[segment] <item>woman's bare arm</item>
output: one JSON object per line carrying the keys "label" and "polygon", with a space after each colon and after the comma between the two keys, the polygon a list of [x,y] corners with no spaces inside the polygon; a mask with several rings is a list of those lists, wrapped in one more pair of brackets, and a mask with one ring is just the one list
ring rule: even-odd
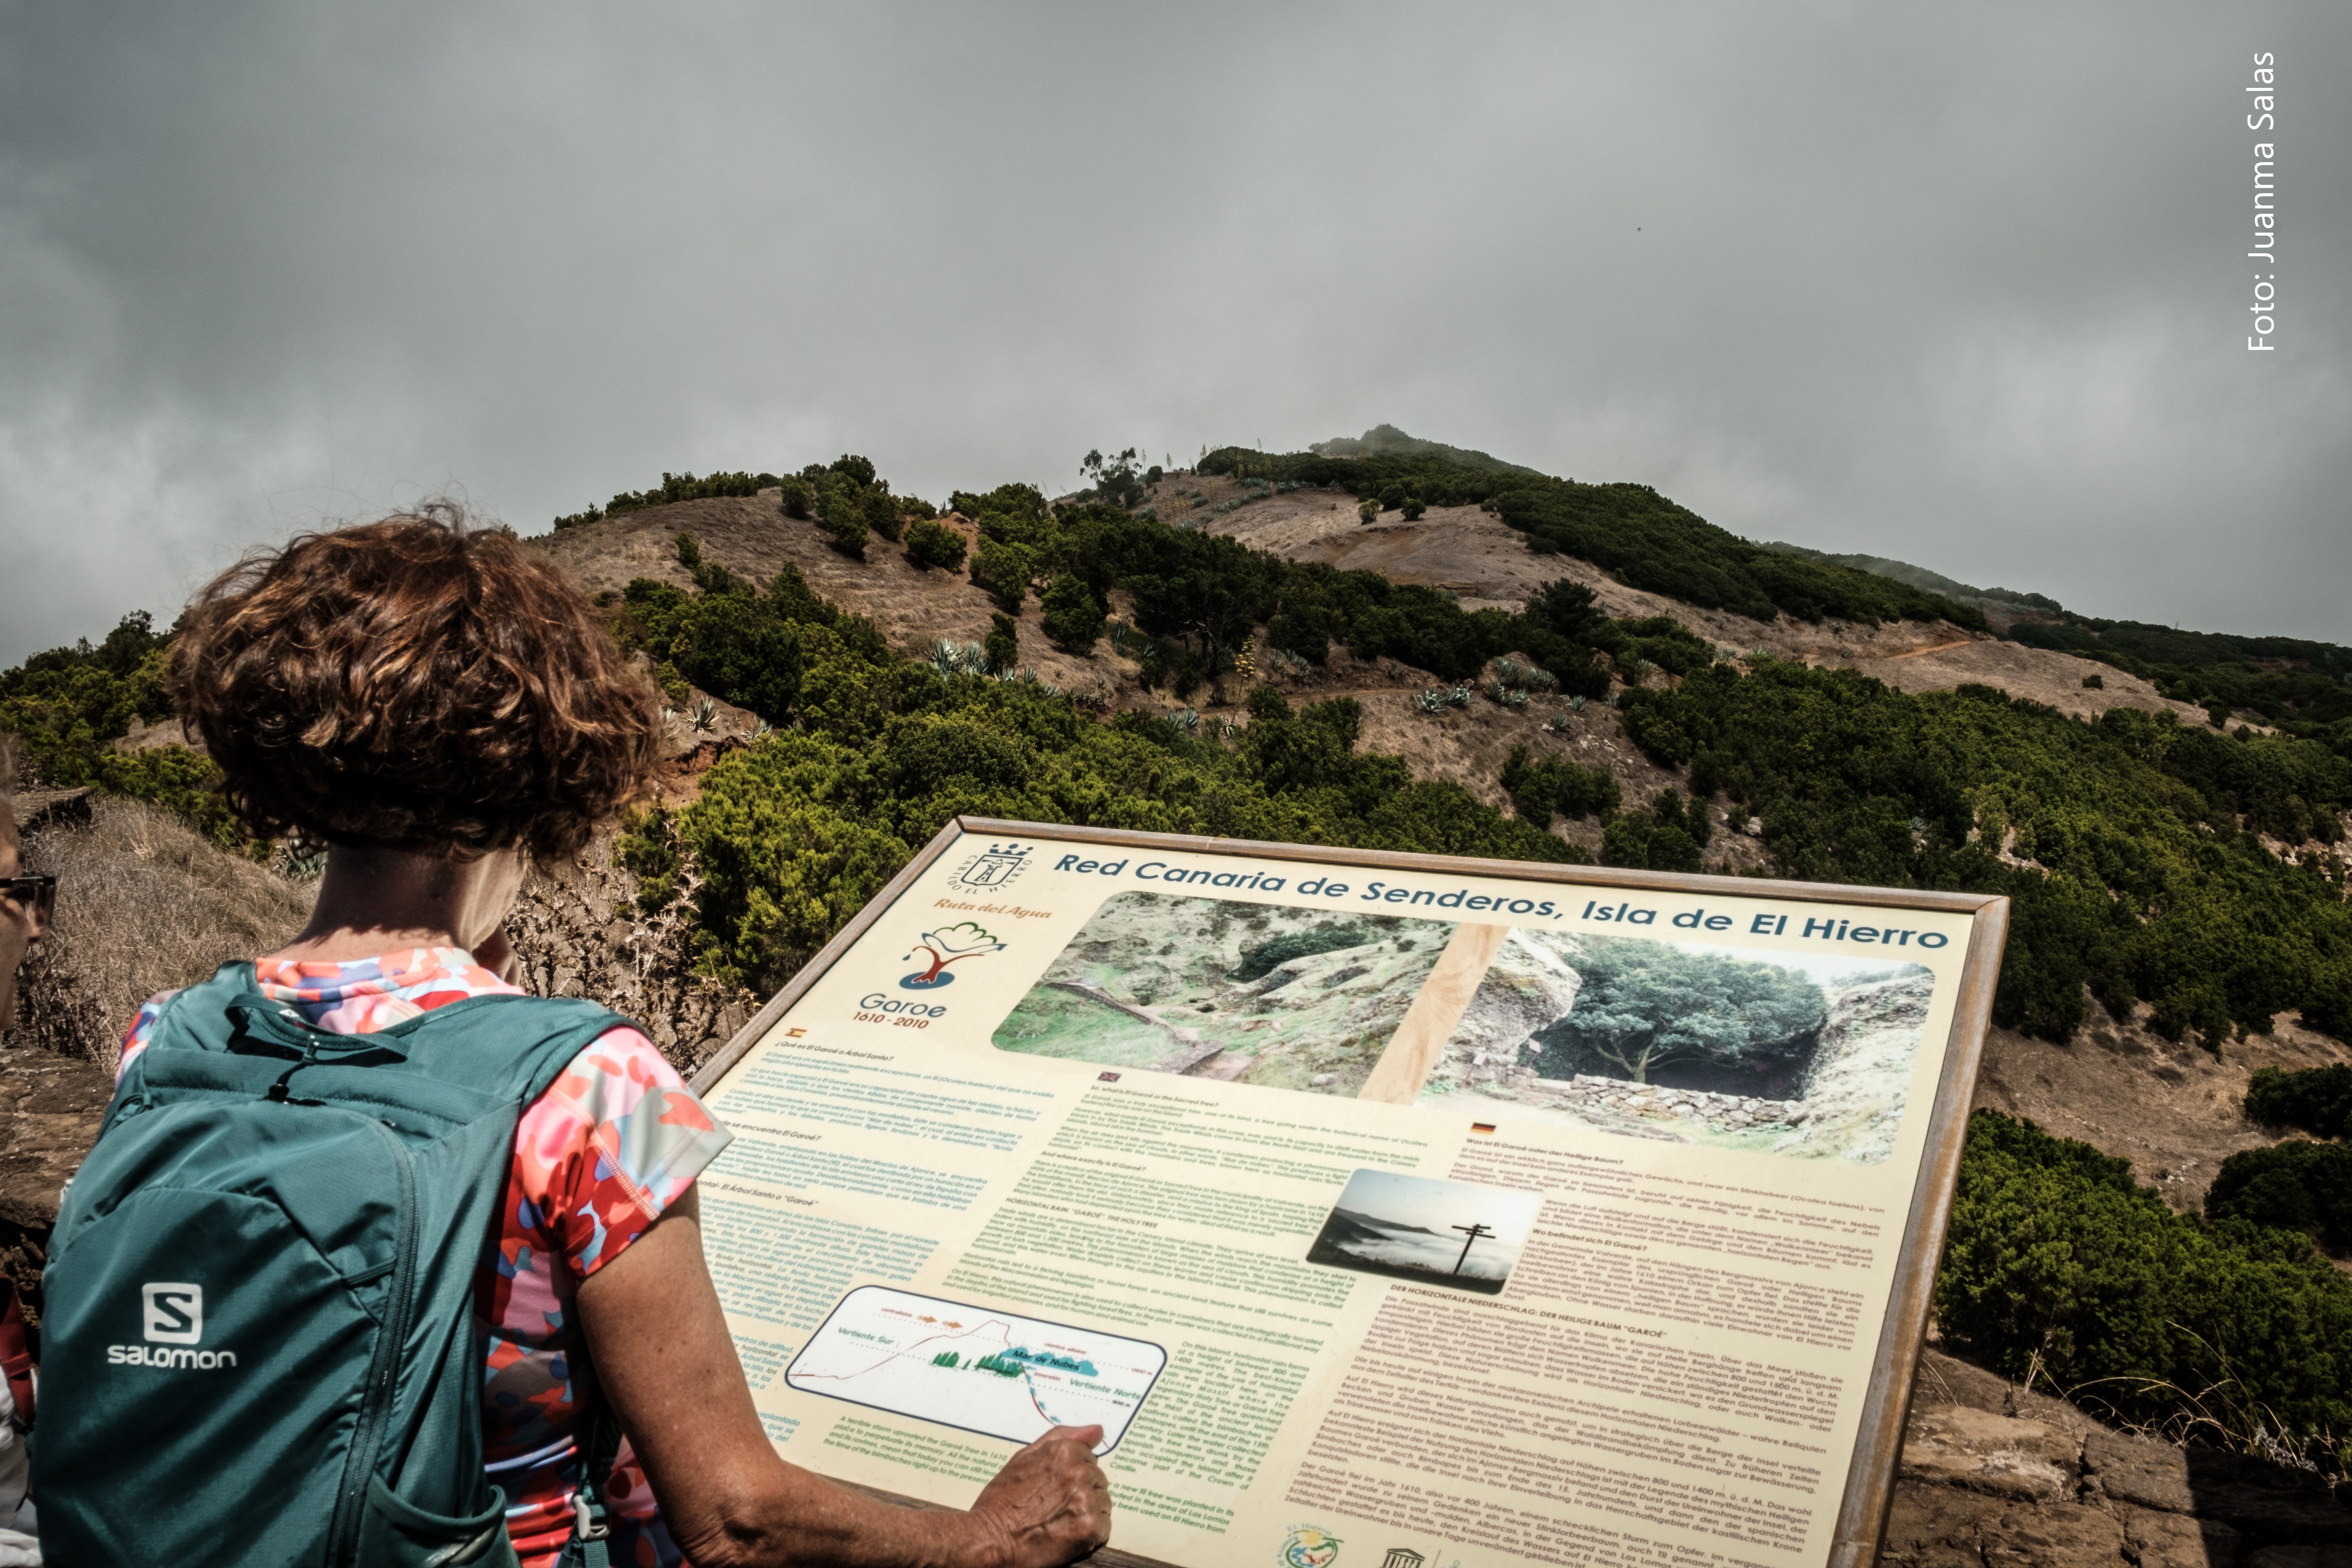
{"label": "woman's bare arm", "polygon": [[968,1511],[912,1510],[882,1503],[782,1461],[766,1437],[745,1382],[701,1249],[698,1194],[689,1188],[652,1228],[581,1286],[576,1300],[593,1369],[646,1471],[673,1537],[696,1568],[1055,1568],[1087,1554],[1108,1537],[1109,1502],[1106,1480],[1091,1452],[1100,1428],[1057,1428],[1014,1455]]}

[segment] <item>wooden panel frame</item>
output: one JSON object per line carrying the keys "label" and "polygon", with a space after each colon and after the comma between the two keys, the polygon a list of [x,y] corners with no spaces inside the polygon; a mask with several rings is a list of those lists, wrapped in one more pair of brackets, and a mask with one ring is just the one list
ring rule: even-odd
{"label": "wooden panel frame", "polygon": [[[1574,885],[1933,910],[1969,915],[1973,922],[1909,1211],[1825,1568],[1869,1568],[1880,1548],[1948,1225],[2009,921],[2007,897],[1539,863],[960,817],[950,822],[694,1077],[692,1088],[709,1091],[950,847],[968,835],[1313,862]],[[1084,1561],[1099,1568],[1174,1568],[1160,1562],[1106,1547]],[[940,1505],[862,1486],[857,1489],[921,1508]]]}

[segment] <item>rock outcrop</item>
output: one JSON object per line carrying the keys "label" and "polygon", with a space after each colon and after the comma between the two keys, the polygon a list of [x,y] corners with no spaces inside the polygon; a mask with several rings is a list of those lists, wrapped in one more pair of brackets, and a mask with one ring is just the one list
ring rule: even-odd
{"label": "rock outcrop", "polygon": [[2027,1392],[1987,1372],[1930,1350],[1918,1372],[1897,1485],[1879,1561],[1885,1568],[2352,1568],[2352,1508],[2317,1475],[2242,1454],[2179,1447],[2110,1428],[2063,1400]]}

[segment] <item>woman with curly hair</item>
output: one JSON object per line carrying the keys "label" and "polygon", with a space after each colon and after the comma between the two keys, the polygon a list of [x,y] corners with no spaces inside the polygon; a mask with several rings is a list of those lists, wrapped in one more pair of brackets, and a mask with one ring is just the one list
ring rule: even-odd
{"label": "woman with curly hair", "polygon": [[[360,1102],[368,1047],[393,1059],[465,1035],[467,1071],[503,1050],[553,1052],[544,1091],[522,1095],[492,1219],[479,1253],[470,1283],[482,1470],[506,1498],[504,1529],[425,1555],[387,1555],[368,1544],[408,1518],[399,1493],[429,1461],[382,1457],[318,1518],[260,1518],[253,1537],[205,1561],[504,1563],[610,1560],[629,1564],[1055,1564],[1081,1556],[1108,1536],[1108,1489],[1091,1450],[1099,1428],[1059,1429],[1013,1456],[968,1512],[894,1508],[782,1462],[761,1428],[702,1254],[694,1178],[730,1140],[639,1029],[572,1002],[480,1000],[521,996],[503,925],[529,862],[577,857],[599,823],[647,791],[658,756],[661,706],[569,582],[508,536],[438,511],[308,536],[229,571],[197,597],[173,649],[172,676],[178,710],[223,771],[226,798],[257,835],[299,834],[331,847],[313,918],[292,943],[146,1004],[126,1037],[118,1100],[79,1183],[111,1192],[60,1216],[52,1314],[67,1344],[139,1333],[101,1324],[113,1307],[88,1286],[107,1266],[104,1215],[127,1215],[173,1180],[161,1153],[126,1177],[119,1154],[185,1110],[189,1082],[282,1077],[235,1104],[264,1130],[315,1128]],[[156,1469],[126,1460],[118,1473],[145,1477],[140,1495],[113,1495],[105,1443],[131,1457],[164,1434],[78,1430],[76,1415],[120,1395],[80,1361],[48,1368],[36,1476],[47,1534],[69,1516],[80,1551],[51,1561],[184,1560],[173,1521],[200,1500],[157,1494]],[[146,1285],[147,1340],[102,1352],[142,1369],[131,1398],[178,1398],[251,1401],[264,1358],[202,1328],[203,1282],[184,1269],[173,1282]],[[257,1513],[303,1514],[316,1479],[278,1456],[269,1477],[247,1483]],[[187,1423],[229,1408],[205,1458],[236,1474],[237,1442],[278,1405],[189,1405]],[[337,1452],[368,1394],[326,1391],[320,1453]],[[478,1474],[461,1481],[477,1507],[497,1509]],[[561,1034],[583,1018],[593,1037],[575,1052]],[[384,1273],[344,1261],[353,1289]],[[201,1151],[201,1126],[172,1147]],[[625,1438],[611,1452],[603,1411]]]}

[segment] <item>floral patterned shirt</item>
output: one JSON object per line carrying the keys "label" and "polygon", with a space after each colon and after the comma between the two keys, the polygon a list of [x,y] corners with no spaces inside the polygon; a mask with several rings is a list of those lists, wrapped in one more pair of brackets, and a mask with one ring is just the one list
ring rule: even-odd
{"label": "floral patterned shirt", "polygon": [[[580,1342],[569,1309],[577,1287],[641,1237],[730,1140],[643,1034],[617,1026],[583,1049],[520,1119],[497,1236],[477,1278],[477,1309],[488,1329],[483,1401],[487,1470],[509,1499],[509,1531],[524,1568],[551,1568],[570,1536],[583,1414],[567,1362]],[[469,995],[523,993],[478,965],[462,949],[404,950],[357,961],[257,963],[257,982],[268,997],[299,1007],[314,1026],[341,1035],[367,1034]],[[614,1563],[643,1568],[678,1568],[685,1561],[665,1527],[641,1468],[625,1443],[608,1488]],[[124,1068],[143,1049],[169,992],[143,1006],[124,1039]]]}

